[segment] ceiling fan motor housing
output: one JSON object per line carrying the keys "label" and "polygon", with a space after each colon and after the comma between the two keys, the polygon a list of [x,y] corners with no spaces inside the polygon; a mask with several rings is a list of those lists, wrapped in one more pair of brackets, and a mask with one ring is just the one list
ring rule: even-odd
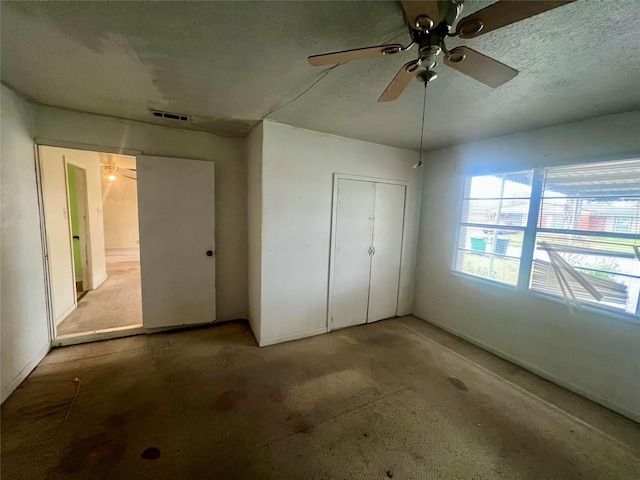
{"label": "ceiling fan motor housing", "polygon": [[426,34],[420,39],[419,48],[419,53],[420,61],[428,68],[432,68],[436,63],[436,58],[442,50],[440,46],[441,38],[436,34],[429,33],[431,34]]}

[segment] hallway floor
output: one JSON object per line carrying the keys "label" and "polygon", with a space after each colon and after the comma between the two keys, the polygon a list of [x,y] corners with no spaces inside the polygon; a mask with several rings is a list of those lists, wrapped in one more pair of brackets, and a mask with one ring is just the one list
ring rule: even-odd
{"label": "hallway floor", "polygon": [[126,261],[115,263],[107,263],[107,280],[95,290],[87,292],[78,302],[77,308],[57,326],[57,336],[81,333],[86,333],[113,328],[142,325],[140,265],[139,261]]}
{"label": "hallway floor", "polygon": [[[2,478],[94,478],[321,479],[408,479],[419,478],[458,479],[637,479],[640,475],[640,425],[544,380],[410,315],[259,349],[245,321],[235,321],[207,327],[132,337],[53,350],[1,407]],[[62,423],[76,391],[75,377],[81,380],[79,393],[66,422]]]}

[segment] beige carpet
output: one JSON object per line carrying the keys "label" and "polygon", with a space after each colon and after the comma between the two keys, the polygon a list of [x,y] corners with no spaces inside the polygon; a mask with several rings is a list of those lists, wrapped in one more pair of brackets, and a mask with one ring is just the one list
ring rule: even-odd
{"label": "beige carpet", "polygon": [[[259,349],[245,322],[233,322],[205,328],[141,336],[59,349],[52,352],[2,407],[2,478],[40,478],[337,479],[638,479],[640,472],[640,425],[547,382],[410,316]],[[60,426],[75,391],[74,376],[82,379],[80,393],[58,438],[46,444]]]}
{"label": "beige carpet", "polygon": [[89,292],[79,301],[76,309],[57,326],[57,336],[81,333],[85,333],[112,328],[142,325],[140,263],[135,262],[107,263],[108,279],[95,290]]}

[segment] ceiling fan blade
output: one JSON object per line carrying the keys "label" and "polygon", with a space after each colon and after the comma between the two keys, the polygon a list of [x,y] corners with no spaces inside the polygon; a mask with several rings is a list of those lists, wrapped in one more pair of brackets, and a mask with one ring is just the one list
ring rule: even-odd
{"label": "ceiling fan blade", "polygon": [[384,91],[378,100],[378,102],[386,102],[396,100],[408,86],[411,81],[416,75],[419,69],[419,62],[415,60],[404,65]]}
{"label": "ceiling fan blade", "polygon": [[308,59],[309,63],[314,66],[319,66],[346,63],[350,61],[377,57],[397,53],[404,47],[399,44],[390,44],[388,45],[384,45],[343,51],[311,56]]}
{"label": "ceiling fan blade", "polygon": [[502,0],[460,20],[456,27],[456,32],[462,38],[472,38],[492,31],[510,24],[515,23],[528,18],[575,1],[576,0],[531,0],[527,1],[517,0]]}
{"label": "ceiling fan blade", "polygon": [[479,81],[490,87],[495,88],[513,79],[520,72],[498,61],[467,47],[463,46],[452,49],[449,54],[444,59],[444,63],[450,67]]}
{"label": "ceiling fan blade", "polygon": [[[425,29],[429,30],[432,26],[437,26],[442,19],[442,14],[439,9],[437,0],[402,0],[401,2],[405,15],[406,20],[411,29]],[[432,25],[425,24],[424,21],[420,21],[420,17],[424,17],[426,16],[433,22]]]}
{"label": "ceiling fan blade", "polygon": [[128,170],[129,169],[120,169],[118,173],[120,176],[131,179],[136,180],[137,180],[137,176],[136,172]]}

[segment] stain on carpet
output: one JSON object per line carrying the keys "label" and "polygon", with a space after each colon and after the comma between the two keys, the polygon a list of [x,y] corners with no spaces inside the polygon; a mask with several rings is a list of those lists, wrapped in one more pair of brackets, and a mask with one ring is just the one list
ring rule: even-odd
{"label": "stain on carpet", "polygon": [[154,460],[158,459],[161,455],[160,450],[155,447],[149,447],[143,451],[140,457],[146,460]]}
{"label": "stain on carpet", "polygon": [[248,398],[245,392],[241,390],[236,390],[232,389],[223,392],[218,395],[214,401],[213,406],[216,410],[221,411],[229,411],[233,409],[238,401]]}
{"label": "stain on carpet", "polygon": [[464,391],[468,391],[468,389],[464,382],[455,377],[448,377],[448,379],[452,384],[453,386],[459,390]]}
{"label": "stain on carpet", "polygon": [[113,436],[105,432],[102,432],[85,438],[81,438],[70,444],[66,453],[56,468],[56,472],[67,475],[74,474],[93,469],[98,470],[107,470],[110,466],[119,462],[125,454],[127,446],[126,439]]}

